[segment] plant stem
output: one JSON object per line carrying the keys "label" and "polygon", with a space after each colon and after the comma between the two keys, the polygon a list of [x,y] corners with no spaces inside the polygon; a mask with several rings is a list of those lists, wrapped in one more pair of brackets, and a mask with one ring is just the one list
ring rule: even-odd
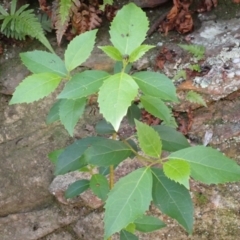
{"label": "plant stem", "polygon": [[[114,185],[114,166],[112,165],[110,165],[110,169],[109,180],[109,185],[110,189],[112,189]],[[117,134],[115,133],[113,133],[112,138],[113,140],[117,140],[116,139]]]}
{"label": "plant stem", "polygon": [[[114,186],[114,167],[115,166],[111,165],[110,165],[109,169],[110,168],[109,179],[109,183],[110,191]],[[117,134],[115,133],[113,133],[112,138],[113,140],[117,140],[116,139]],[[108,240],[112,240],[111,236],[110,238],[109,236]]]}

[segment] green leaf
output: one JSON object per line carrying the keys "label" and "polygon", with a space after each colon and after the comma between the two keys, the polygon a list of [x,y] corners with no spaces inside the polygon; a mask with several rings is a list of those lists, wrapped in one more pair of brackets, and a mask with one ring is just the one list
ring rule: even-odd
{"label": "green leaf", "polygon": [[171,116],[170,120],[167,124],[164,120],[161,125],[167,126],[175,129],[176,127],[177,129],[178,125],[176,121],[174,116]]}
{"label": "green leaf", "polygon": [[100,174],[105,176],[109,174],[110,170],[110,168],[108,167],[103,167],[102,166],[98,167],[98,169],[99,174]]}
{"label": "green leaf", "polygon": [[121,230],[120,235],[120,240],[138,240],[138,237],[132,233],[128,231],[124,230]]}
{"label": "green leaf", "polygon": [[194,179],[203,183],[210,184],[217,184],[222,183],[240,181],[240,166],[234,161],[228,158],[218,151],[209,147],[199,146],[194,146],[196,147],[191,147],[180,150],[169,155],[169,159],[181,159],[187,161],[190,165],[191,171],[191,175]]}
{"label": "green leaf", "polygon": [[152,157],[159,157],[161,156],[162,146],[161,140],[159,134],[151,127],[147,125],[136,120],[135,121],[136,127],[139,144],[144,153]]}
{"label": "green leaf", "polygon": [[58,175],[68,173],[68,172],[77,170],[88,164],[82,156],[83,154],[94,142],[101,141],[102,138],[98,137],[86,137],[88,138],[81,139],[76,141],[72,144],[67,147],[60,155],[57,162],[55,171],[55,175]]}
{"label": "green leaf", "polygon": [[146,52],[155,47],[156,46],[150,45],[142,45],[140,46],[135,49],[134,50],[130,55],[129,60],[129,62],[134,62],[136,61],[143,56]]}
{"label": "green leaf", "polygon": [[56,165],[56,164],[58,160],[58,158],[60,155],[64,150],[65,149],[57,149],[59,150],[55,150],[49,153],[48,156],[48,157],[53,164]]}
{"label": "green leaf", "polygon": [[160,125],[158,126],[153,126],[154,130],[157,131],[160,136],[161,140],[162,140],[163,150],[171,152],[177,151],[184,148],[190,147],[190,145],[189,143],[182,133],[179,132],[172,128],[167,126]]}
{"label": "green leaf", "polygon": [[163,164],[163,169],[164,173],[168,178],[177,182],[183,185],[189,190],[189,184],[190,170],[190,166],[188,162],[182,160],[176,159],[171,159],[171,160]]}
{"label": "green leaf", "polygon": [[151,172],[149,168],[141,168],[132,172],[118,181],[110,192],[107,200],[105,206],[105,214],[104,218],[105,228],[105,239],[124,228],[130,223],[134,222],[137,218],[143,215],[145,211],[149,208],[150,203],[152,199],[151,193],[152,183],[152,177]]}
{"label": "green leaf", "polygon": [[89,188],[89,180],[82,179],[84,180],[79,180],[70,185],[66,191],[65,192],[65,197],[68,198],[72,198],[79,195],[85,191]]}
{"label": "green leaf", "polygon": [[90,182],[90,187],[94,194],[98,196],[102,201],[106,201],[109,190],[110,190],[108,181],[105,176],[104,176],[100,174],[94,174],[91,179]]}
{"label": "green leaf", "polygon": [[133,103],[128,109],[127,114],[128,123],[131,125],[135,126],[135,122],[134,119],[139,120],[141,116],[141,111],[137,105]]}
{"label": "green leaf", "polygon": [[188,92],[186,96],[186,100],[191,101],[189,102],[197,103],[206,107],[207,107],[206,103],[202,96],[199,94],[191,90],[191,91]]}
{"label": "green leaf", "polygon": [[50,124],[56,121],[60,120],[59,111],[59,107],[61,103],[62,100],[59,100],[55,102],[52,106],[47,116],[46,123],[49,124]]}
{"label": "green leaf", "polygon": [[12,0],[11,4],[10,13],[12,15],[14,15],[16,10],[17,0]]}
{"label": "green leaf", "polygon": [[185,228],[187,232],[191,234],[193,229],[193,206],[189,192],[185,187],[171,180],[166,177],[161,169],[157,168],[151,168],[153,176],[153,187],[152,191],[153,199],[154,204],[165,214],[175,219]]}
{"label": "green leaf", "polygon": [[205,47],[200,45],[190,45],[178,44],[178,46],[179,46],[183,49],[189,52],[194,55],[194,58],[195,56],[198,60],[203,59],[205,52]]}
{"label": "green leaf", "polygon": [[86,151],[84,155],[88,163],[91,164],[99,166],[104,166],[117,165],[131,155],[132,152],[130,148],[123,143],[122,142],[110,139],[103,139],[100,141],[95,143]]}
{"label": "green leaf", "polygon": [[143,232],[150,232],[161,229],[162,228],[166,226],[166,224],[159,219],[155,217],[151,216],[147,216],[145,215],[140,218],[139,218],[134,221],[136,228],[136,230]]}
{"label": "green leaf", "polygon": [[70,14],[70,10],[73,3],[74,4],[72,0],[60,0],[59,7],[59,14],[58,19],[59,17],[62,25],[63,25],[68,18]]}
{"label": "green leaf", "polygon": [[[125,142],[127,142],[135,152],[138,152],[139,150],[137,145],[136,142],[131,139],[129,139]],[[136,156],[134,152],[132,152],[132,154],[128,157],[133,158]]]}
{"label": "green leaf", "polygon": [[62,77],[66,77],[68,73],[67,72],[64,62],[55,54],[43,51],[36,50],[30,52],[20,53],[20,56],[23,63],[31,72],[36,74],[39,73],[46,73],[44,72],[54,73]]}
{"label": "green leaf", "polygon": [[166,125],[167,125],[171,124],[172,114],[171,110],[167,107],[165,103],[159,98],[154,97],[150,96],[141,96],[141,98],[140,99],[142,104],[146,111],[150,113],[154,116],[164,121]]}
{"label": "green leaf", "polygon": [[186,74],[186,70],[180,69],[182,70],[179,70],[173,78],[173,80],[177,80],[183,78],[185,81],[187,77]]}
{"label": "green leaf", "polygon": [[22,103],[28,103],[36,101],[48,95],[56,89],[59,84],[62,78],[58,75],[53,73],[40,73],[38,74],[34,74],[24,79],[19,85],[16,89],[10,102],[10,106],[11,104]]}
{"label": "green leaf", "polygon": [[130,225],[129,223],[127,227],[125,227],[125,230],[129,232],[134,234],[135,230],[135,224],[134,223],[130,223]]}
{"label": "green leaf", "polygon": [[72,137],[73,135],[74,128],[77,123],[79,119],[82,115],[84,111],[86,103],[86,98],[81,98],[79,99],[66,99],[61,101],[59,108],[59,113],[60,119],[65,128]]}
{"label": "green leaf", "polygon": [[112,125],[109,123],[104,119],[100,121],[96,124],[96,125],[95,129],[98,134],[111,134],[115,133],[115,131]]}
{"label": "green leaf", "polygon": [[102,47],[97,47],[99,48],[103,51],[111,58],[116,61],[122,61],[123,59],[122,55],[117,48],[116,48],[112,46],[100,46]]}
{"label": "green leaf", "polygon": [[70,72],[81,64],[86,61],[86,59],[90,56],[92,49],[93,51],[96,36],[97,30],[92,30],[81,34],[73,39],[68,45],[68,46],[65,52],[65,64],[68,71]]}
{"label": "green leaf", "polygon": [[194,65],[190,65],[189,68],[190,69],[193,71],[201,72],[201,69],[199,64],[192,64]]}
{"label": "green leaf", "polygon": [[103,84],[103,82],[109,74],[107,72],[95,70],[88,70],[83,72],[75,74],[71,79],[71,80],[67,82],[66,86],[57,98],[61,98],[74,99],[79,98],[86,97],[97,92],[102,84]]}
{"label": "green leaf", "polygon": [[162,100],[178,102],[178,100],[176,94],[176,89],[173,83],[172,82],[166,75],[155,72],[141,71],[143,72],[138,72],[134,74],[132,76],[137,83],[142,92],[147,95],[161,98]]}
{"label": "green leaf", "polygon": [[138,7],[134,3],[129,3],[120,10],[117,13],[111,24],[110,30],[109,32],[111,37],[110,39],[115,48],[116,48],[120,51],[122,55],[130,55],[136,47],[140,46],[145,39],[148,28],[149,23],[145,13]]}
{"label": "green leaf", "polygon": [[111,123],[116,131],[118,131],[122,118],[126,115],[128,107],[130,106],[132,101],[138,93],[138,87],[132,77],[125,73],[119,73],[110,77],[106,80],[104,82],[100,89],[99,94],[98,100],[100,107],[100,111],[103,115],[106,120]]}
{"label": "green leaf", "polygon": [[[123,62],[117,61],[114,66],[114,74],[119,73],[123,70]],[[128,63],[125,68],[124,71],[124,72],[128,74],[130,71],[132,67],[132,64]]]}

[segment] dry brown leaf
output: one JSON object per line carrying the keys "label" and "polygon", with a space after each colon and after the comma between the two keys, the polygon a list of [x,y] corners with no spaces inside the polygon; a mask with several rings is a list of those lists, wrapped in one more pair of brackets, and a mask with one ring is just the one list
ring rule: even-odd
{"label": "dry brown leaf", "polygon": [[201,0],[201,2],[197,10],[199,12],[201,12],[210,11],[212,8],[217,6],[217,0]]}
{"label": "dry brown leaf", "polygon": [[39,4],[41,9],[47,13],[51,19],[53,25],[56,30],[57,42],[59,46],[64,35],[69,40],[73,39],[75,36],[80,34],[98,27],[101,25],[102,20],[100,16],[101,12],[98,8],[99,8],[99,0],[71,0],[71,6],[69,10],[69,14],[63,23],[59,12],[60,4],[60,0],[54,0],[51,7],[47,5],[47,0],[39,0]]}
{"label": "dry brown leaf", "polygon": [[193,20],[191,15],[189,11],[189,7],[192,2],[192,0],[175,0],[173,1],[174,5],[168,14],[165,20],[160,24],[160,28],[159,29],[160,31],[165,33],[166,34],[171,30],[175,29],[179,32],[182,33],[186,33],[192,31],[193,27]]}
{"label": "dry brown leaf", "polygon": [[108,21],[112,21],[115,16],[116,16],[118,9],[117,7],[107,4],[108,5],[105,5],[104,13]]}
{"label": "dry brown leaf", "polygon": [[231,0],[235,3],[240,3],[240,0]]}

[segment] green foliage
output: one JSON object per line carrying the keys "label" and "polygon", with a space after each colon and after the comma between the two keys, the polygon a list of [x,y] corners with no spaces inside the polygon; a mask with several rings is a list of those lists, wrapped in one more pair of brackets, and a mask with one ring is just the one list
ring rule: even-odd
{"label": "green foliage", "polygon": [[143,152],[147,155],[153,157],[160,157],[162,149],[162,145],[160,137],[154,129],[147,125],[135,120],[136,127],[139,144]]}
{"label": "green foliage", "polygon": [[105,228],[105,238],[109,237],[113,234],[119,231],[130,223],[135,221],[138,217],[142,216],[149,207],[150,203],[152,199],[151,193],[152,185],[152,176],[151,172],[149,168],[141,168],[132,172],[123,178],[119,180],[109,194],[105,206],[105,214],[104,218]]}
{"label": "green foliage", "polygon": [[171,119],[172,121],[172,113],[171,111],[161,99],[156,97],[148,96],[143,95],[140,99],[142,104],[145,109],[146,110],[154,116],[164,121],[165,125],[171,126],[172,124]]}
{"label": "green foliage", "polygon": [[205,49],[204,46],[198,45],[189,45],[179,44],[180,47],[185,50],[194,55],[195,58],[196,56],[197,60],[199,60],[203,59],[205,53]]}
{"label": "green foliage", "polygon": [[180,78],[186,79],[187,75],[186,77],[186,71],[184,70],[179,70],[175,76],[174,75],[173,80],[175,80],[182,79]]}
{"label": "green foliage", "polygon": [[162,228],[166,226],[166,224],[159,219],[155,217],[151,216],[147,216],[145,215],[140,218],[136,219],[134,222],[136,229],[137,230],[143,232],[151,232]]}
{"label": "green foliage", "polygon": [[100,174],[93,174],[92,177],[90,181],[90,187],[94,194],[98,196],[101,200],[106,201],[107,197],[108,194],[110,189],[109,188],[108,179],[107,181],[106,177]]}
{"label": "green foliage", "polygon": [[200,72],[201,70],[199,64],[192,64],[194,65],[190,65],[189,68],[190,69],[194,71]]}
{"label": "green foliage", "polygon": [[[133,78],[129,75],[123,72],[111,76],[105,80],[99,91],[99,96],[98,100],[100,108],[100,111],[103,115],[106,120],[111,123],[116,131],[119,129],[122,118],[126,115],[128,107],[132,104],[131,103],[137,95],[138,91],[138,87],[136,83]],[[113,111],[109,111],[110,108]],[[124,90],[127,89],[127,91]]]}
{"label": "green foliage", "polygon": [[155,72],[150,72],[144,71],[142,72],[138,72],[134,74],[133,73],[133,77],[142,92],[146,95],[159,98],[165,101],[173,101],[178,102],[177,96],[176,95],[176,91],[175,87],[171,81],[165,75]]}
{"label": "green foliage", "polygon": [[187,140],[181,133],[170,127],[161,125],[157,125],[159,126],[154,126],[153,129],[158,132],[159,136],[160,135],[163,147],[163,150],[167,151],[172,152],[185,148],[190,147],[190,145]]}
{"label": "green foliage", "polygon": [[49,72],[45,73],[40,73],[31,75],[24,80],[17,88],[10,102],[10,104],[23,103],[28,103],[36,101],[48,95],[56,89],[59,84],[61,80],[61,76],[58,75],[54,73],[50,73]]}
{"label": "green foliage", "polygon": [[131,57],[131,55],[136,48],[138,48],[145,39],[148,28],[149,22],[145,14],[140,8],[136,8],[136,4],[130,3],[122,8],[121,11],[118,11],[116,16],[112,21],[109,33],[110,33],[110,40],[115,48],[117,48],[122,55],[122,56]]}
{"label": "green foliage", "polygon": [[103,0],[103,4],[101,5],[100,6],[100,10],[104,11],[106,5],[112,5],[113,4],[113,0]]}
{"label": "green foliage", "polygon": [[45,32],[51,32],[53,30],[53,26],[51,21],[49,17],[46,13],[41,13],[43,14],[38,14],[38,20],[40,23],[42,27]]}
{"label": "green foliage", "polygon": [[73,136],[73,134],[74,128],[77,123],[79,119],[82,115],[84,111],[86,103],[86,98],[80,98],[78,99],[65,99],[62,101],[61,102],[59,106],[59,114],[60,120],[70,135]]}
{"label": "green foliage", "polygon": [[229,182],[240,181],[240,168],[235,161],[229,159],[221,153],[216,150],[210,147],[198,146],[187,148],[174,152],[169,155],[169,159],[181,159],[186,161],[189,163],[191,171],[191,175],[194,179],[203,183],[210,184],[216,184]]}
{"label": "green foliage", "polygon": [[164,162],[163,169],[164,173],[168,178],[177,182],[184,185],[188,190],[189,188],[189,183],[190,169],[190,165],[185,161],[177,159],[174,159],[165,163]]}
{"label": "green foliage", "polygon": [[1,32],[9,38],[9,37],[21,40],[24,40],[26,36],[29,36],[37,39],[38,40],[47,48],[52,52],[54,52],[49,42],[45,36],[44,35],[44,31],[40,23],[34,13],[33,9],[26,10],[30,4],[26,4],[22,6],[17,10],[16,9],[17,0],[12,0],[11,6],[10,9],[10,13],[8,13],[0,4],[0,20],[2,21],[1,26]]}
{"label": "green foliage", "polygon": [[[87,137],[76,141],[67,147],[50,153],[49,157],[55,166],[55,176],[73,171],[79,171],[88,172],[91,176],[91,180],[81,179],[69,186],[65,193],[66,198],[74,197],[89,189],[105,202],[104,231],[104,239],[109,239],[113,233],[120,232],[120,240],[136,240],[135,231],[149,232],[164,228],[166,224],[157,218],[145,215],[151,202],[163,213],[176,220],[190,235],[193,230],[193,205],[189,191],[189,177],[206,184],[216,184],[236,181],[240,181],[240,166],[216,150],[208,147],[200,146],[191,147],[186,138],[175,129],[176,123],[170,109],[165,103],[172,102],[178,102],[175,86],[165,75],[155,72],[142,71],[130,75],[131,63],[140,58],[151,46],[141,44],[145,38],[148,25],[148,21],[143,11],[131,3],[119,10],[111,26],[110,33],[113,46],[100,47],[107,55],[117,61],[112,75],[103,71],[91,70],[75,73],[76,68],[86,60],[93,50],[96,34],[96,30],[84,33],[72,40],[65,51],[65,60],[60,59],[57,55],[40,51],[29,52],[21,54],[22,63],[34,74],[29,76],[17,87],[10,104],[33,102],[46,96],[56,89],[62,79],[64,87],[58,96],[47,117],[47,124],[60,120],[70,134],[73,135],[75,125],[84,112],[87,100],[98,96],[97,101],[104,120],[97,123],[95,129],[98,136]],[[134,157],[144,166],[129,173],[113,185],[113,170],[126,159]],[[142,106],[153,115],[163,120],[163,124],[152,127],[140,122]],[[125,139],[121,125],[122,120],[125,116],[129,123],[135,126],[136,130],[133,135]],[[169,155],[161,153],[168,150]],[[199,57],[200,51],[194,50]],[[103,136],[112,134],[111,138]],[[193,99],[198,98],[193,94]]]}
{"label": "green foliage", "polygon": [[93,31],[86,32],[77,37],[74,38],[68,46],[66,50],[64,55],[65,61],[65,65],[67,69],[69,72],[71,71],[83,63],[89,57],[94,46],[97,30],[91,30]]}
{"label": "green foliage", "polygon": [[193,206],[190,194],[188,190],[183,186],[167,178],[162,170],[157,168],[152,168],[153,181],[153,185],[152,194],[154,204],[165,214],[177,220],[188,232],[188,233],[192,233],[193,227]]}
{"label": "green foliage", "polygon": [[35,74],[40,73],[46,72],[53,73],[57,74],[62,77],[67,77],[68,72],[67,71],[65,65],[63,61],[60,57],[55,54],[43,51],[36,50],[31,52],[20,53],[20,56],[23,63],[28,69],[30,71]]}
{"label": "green foliage", "polygon": [[65,192],[65,197],[68,198],[72,198],[79,195],[89,188],[89,180],[88,180],[82,179],[84,180],[79,180],[75,182],[69,186],[68,185],[68,189]]}
{"label": "green foliage", "polygon": [[120,233],[120,240],[138,240],[138,237],[130,232],[126,231],[127,230],[122,230]]}
{"label": "green foliage", "polygon": [[196,103],[197,103],[206,107],[207,107],[206,103],[202,96],[199,94],[191,90],[191,91],[188,92],[186,96],[186,99],[191,102]]}

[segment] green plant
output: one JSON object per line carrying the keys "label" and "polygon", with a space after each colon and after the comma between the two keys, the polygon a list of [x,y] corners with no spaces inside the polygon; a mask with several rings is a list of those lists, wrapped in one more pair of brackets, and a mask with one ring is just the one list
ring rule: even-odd
{"label": "green plant", "polygon": [[202,96],[199,94],[191,90],[191,91],[188,92],[186,96],[186,100],[191,101],[189,102],[197,103],[206,107],[207,107],[206,103]]}
{"label": "green plant", "polygon": [[191,45],[193,44],[189,45],[180,44],[177,46],[179,46],[183,49],[194,55],[194,58],[195,56],[197,60],[199,60],[203,59],[205,53],[205,49],[204,46],[198,45]]}
{"label": "green plant", "polygon": [[26,10],[30,4],[26,4],[22,6],[17,10],[16,11],[17,0],[12,0],[12,1],[10,9],[10,13],[8,13],[0,4],[0,20],[2,21],[1,26],[1,32],[9,38],[9,37],[21,40],[24,40],[27,35],[37,39],[38,40],[47,48],[51,51],[53,52],[53,50],[49,42],[45,36],[44,37],[44,32],[42,27],[40,23],[34,13],[32,9]]}
{"label": "green plant", "polygon": [[[73,39],[69,44],[65,52],[64,61],[54,54],[41,51],[26,52],[20,55],[23,62],[33,74],[25,79],[17,88],[10,102],[12,104],[35,101],[46,96],[56,89],[63,78],[68,80],[62,92],[57,96],[57,100],[51,109],[47,118],[48,123],[60,120],[72,136],[74,127],[84,111],[88,99],[93,94],[98,93],[98,104],[104,119],[96,125],[96,131],[99,135],[78,140],[64,149],[53,151],[49,156],[55,166],[55,175],[63,174],[76,170],[89,172],[92,176],[90,180],[82,179],[70,185],[65,194],[67,198],[76,196],[89,188],[105,203],[105,211],[104,222],[105,226],[104,239],[111,239],[111,235],[120,231],[120,239],[138,239],[134,232],[136,231],[148,232],[163,228],[166,224],[161,220],[155,217],[145,215],[151,202],[165,214],[177,220],[180,225],[190,234],[193,230],[193,206],[189,190],[189,177],[206,184],[215,184],[236,181],[240,180],[240,166],[220,152],[209,147],[199,146],[191,147],[183,135],[174,129],[175,124],[170,110],[165,103],[177,101],[176,90],[172,82],[163,74],[145,71],[135,73],[131,76],[128,72],[129,65],[154,46],[141,45],[145,38],[148,27],[148,21],[145,14],[141,9],[130,3],[122,8],[117,14],[111,25],[110,31],[110,39],[113,45],[100,47],[107,55],[117,61],[114,75],[103,71],[89,70],[74,74],[73,70],[88,58],[94,46],[94,41],[97,30],[87,32]],[[128,157],[136,157],[143,166],[123,177],[114,186],[114,168]],[[140,113],[137,104],[138,101],[148,112],[162,119],[165,124],[152,127],[139,121]],[[120,125],[124,115],[136,128],[136,136],[124,139],[119,132]],[[167,157],[162,157],[162,151],[171,152]],[[131,140],[137,136],[139,147]],[[112,134],[112,139],[102,136],[102,134]],[[99,169],[96,175],[92,169],[97,167]],[[107,179],[108,174],[109,184]]]}

